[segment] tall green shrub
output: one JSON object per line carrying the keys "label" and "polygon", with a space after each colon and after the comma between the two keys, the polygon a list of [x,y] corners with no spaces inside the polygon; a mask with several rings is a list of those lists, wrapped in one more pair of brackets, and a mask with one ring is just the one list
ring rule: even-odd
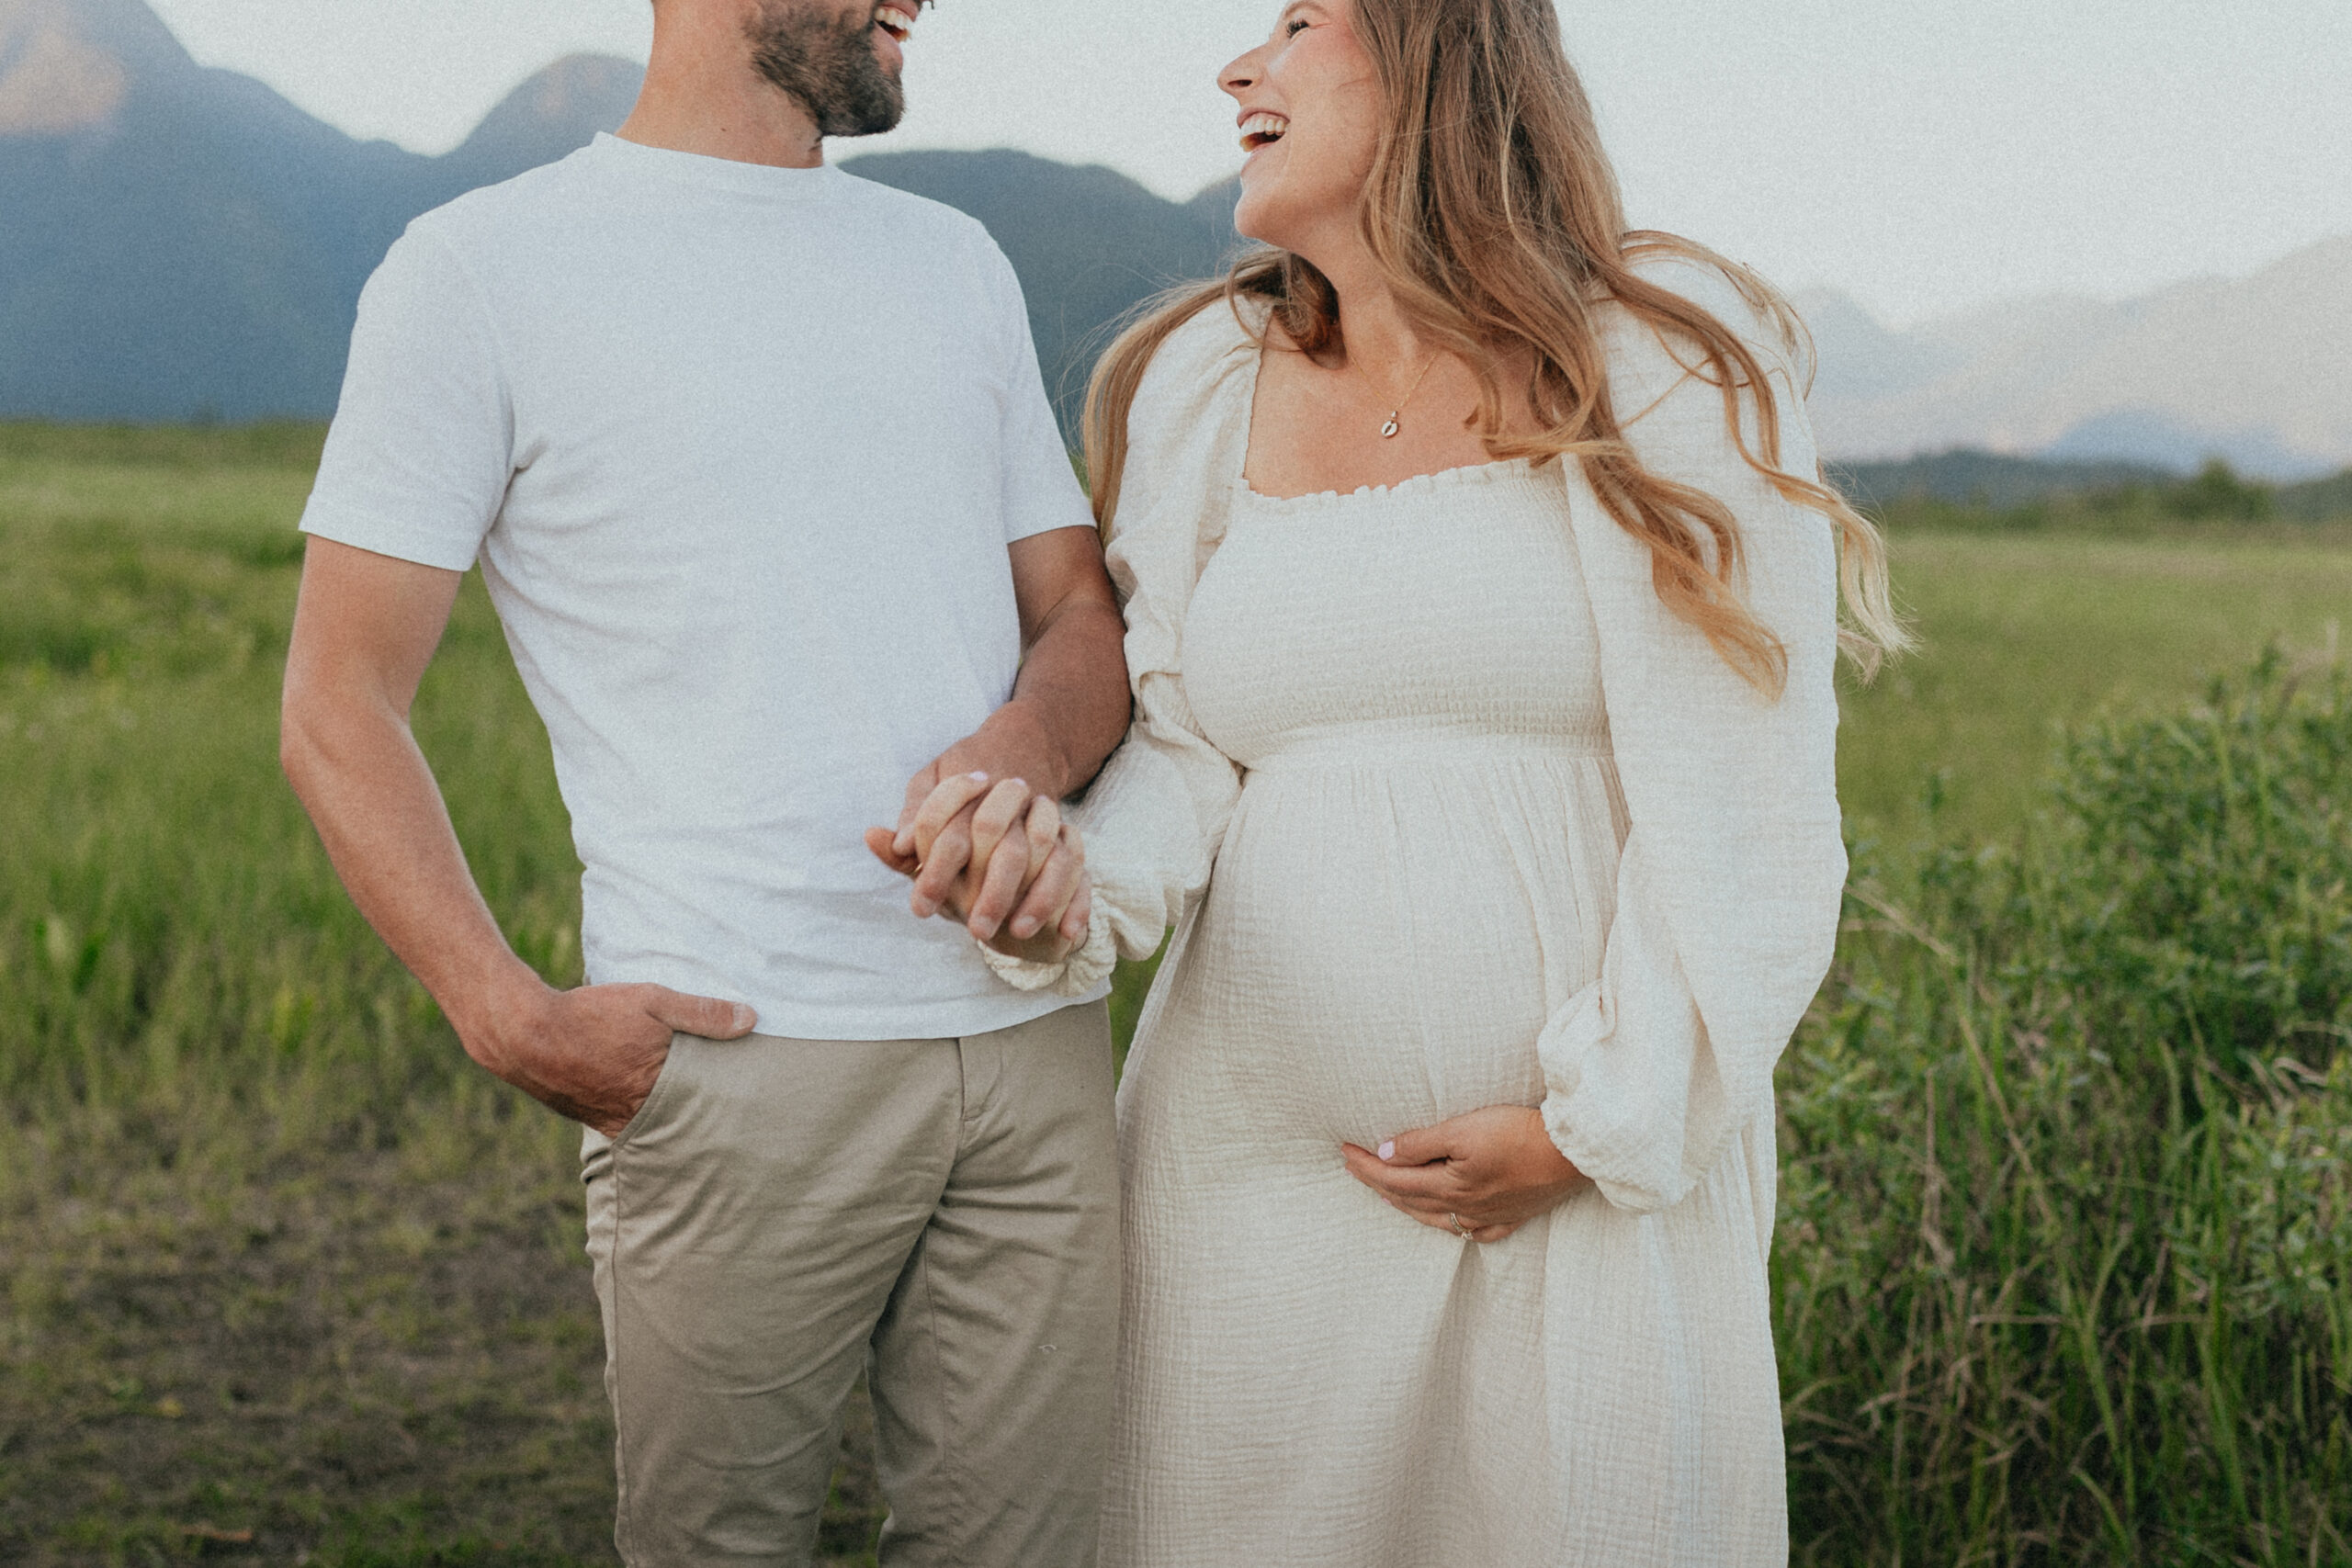
{"label": "tall green shrub", "polygon": [[1799,1560],[1826,1562],[2352,1562],[2352,687],[2341,671],[2292,673],[2276,655],[2185,716],[2095,728],[2067,747],[2050,817],[2016,852],[1946,850],[1931,856],[1907,900],[1859,875],[1838,971],[1795,1044],[1784,1088],[1786,1175],[1776,1276]]}

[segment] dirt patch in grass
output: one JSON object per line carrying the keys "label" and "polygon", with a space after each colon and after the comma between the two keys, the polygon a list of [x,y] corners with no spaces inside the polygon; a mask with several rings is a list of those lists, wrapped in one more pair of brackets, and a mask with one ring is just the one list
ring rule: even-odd
{"label": "dirt patch in grass", "polygon": [[[0,1252],[10,1258],[5,1345],[0,1347],[0,1560],[25,1565],[209,1562],[351,1565],[609,1563],[613,1488],[600,1326],[580,1241],[580,1199],[560,1141],[524,1114],[478,1138],[467,1162],[405,1150],[347,1149],[294,1168],[234,1170],[233,1154],[184,1146],[141,1161],[133,1139],[17,1133],[6,1156],[40,1177],[17,1187],[0,1221]],[[865,1562],[879,1514],[870,1460],[871,1423],[861,1397],[823,1538],[830,1561]]]}

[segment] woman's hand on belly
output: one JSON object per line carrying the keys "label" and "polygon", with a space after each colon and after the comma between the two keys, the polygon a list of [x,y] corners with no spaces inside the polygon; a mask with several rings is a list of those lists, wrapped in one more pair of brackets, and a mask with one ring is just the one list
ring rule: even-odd
{"label": "woman's hand on belly", "polygon": [[1375,1152],[1352,1145],[1341,1145],[1350,1172],[1400,1212],[1426,1224],[1484,1243],[1502,1240],[1587,1184],[1587,1179],[1551,1141],[1539,1111],[1525,1106],[1498,1105],[1472,1111],[1425,1128],[1400,1133]]}

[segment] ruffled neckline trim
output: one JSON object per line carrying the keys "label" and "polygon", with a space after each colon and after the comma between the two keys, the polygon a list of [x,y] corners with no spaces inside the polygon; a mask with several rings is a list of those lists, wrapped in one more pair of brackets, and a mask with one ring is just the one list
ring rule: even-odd
{"label": "ruffled neckline trim", "polygon": [[1237,478],[1237,490],[1243,500],[1254,509],[1281,513],[1302,513],[1379,499],[1401,499],[1418,495],[1487,487],[1523,476],[1533,478],[1532,460],[1518,457],[1482,464],[1463,466],[1414,476],[1392,484],[1364,486],[1347,492],[1331,490],[1289,497],[1269,496],[1253,489],[1245,478]]}

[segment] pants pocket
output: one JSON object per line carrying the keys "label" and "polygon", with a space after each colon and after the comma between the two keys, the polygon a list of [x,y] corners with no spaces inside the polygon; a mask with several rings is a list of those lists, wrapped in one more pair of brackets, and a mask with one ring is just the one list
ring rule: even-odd
{"label": "pants pocket", "polygon": [[611,1149],[616,1153],[639,1140],[649,1130],[658,1125],[682,1090],[681,1080],[687,1075],[684,1059],[699,1043],[695,1037],[674,1032],[665,1059],[647,1097],[631,1119],[611,1140]]}

